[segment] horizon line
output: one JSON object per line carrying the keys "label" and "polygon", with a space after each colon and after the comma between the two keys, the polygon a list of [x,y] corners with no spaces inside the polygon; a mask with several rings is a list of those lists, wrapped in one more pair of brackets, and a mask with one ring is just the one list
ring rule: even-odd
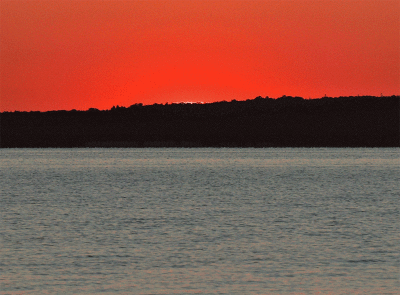
{"label": "horizon line", "polygon": [[205,105],[217,103],[221,103],[242,102],[250,101],[258,99],[266,99],[277,100],[283,98],[300,98],[304,100],[315,100],[327,98],[344,98],[367,97],[373,97],[377,98],[390,97],[400,97],[400,94],[386,95],[382,95],[382,92],[380,96],[372,95],[356,95],[342,96],[329,96],[325,95],[321,97],[311,97],[305,98],[301,96],[283,95],[279,97],[271,97],[267,96],[263,97],[262,96],[258,96],[252,99],[247,99],[241,100],[233,99],[229,101],[225,100],[211,102],[195,101],[183,101],[159,103],[147,104],[139,103],[135,103],[129,106],[125,106],[115,105],[108,109],[100,109],[92,107],[85,109],[68,109],[70,110],[62,109],[56,109],[43,111],[35,110],[23,111],[19,110],[9,111],[0,111],[0,113],[9,113],[18,112],[22,113],[37,112],[43,113],[48,112],[67,111],[75,111],[84,112],[92,110],[95,111],[109,111],[113,109],[120,108],[128,108],[136,106],[140,107],[153,106],[158,106],[181,105]]}

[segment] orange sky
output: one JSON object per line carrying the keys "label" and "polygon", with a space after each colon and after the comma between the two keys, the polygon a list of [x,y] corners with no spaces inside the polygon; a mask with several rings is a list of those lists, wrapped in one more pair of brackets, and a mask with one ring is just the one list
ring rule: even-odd
{"label": "orange sky", "polygon": [[135,103],[146,104],[189,101],[243,100],[261,96],[278,97],[284,95],[310,97],[360,95],[400,95],[400,1],[380,0],[321,0],[317,1],[297,0],[232,1],[192,0],[139,1],[113,0],[55,0],[51,1],[29,0],[0,0],[1,82],[0,111],[61,110],[97,108],[108,109],[114,105],[129,106]]}

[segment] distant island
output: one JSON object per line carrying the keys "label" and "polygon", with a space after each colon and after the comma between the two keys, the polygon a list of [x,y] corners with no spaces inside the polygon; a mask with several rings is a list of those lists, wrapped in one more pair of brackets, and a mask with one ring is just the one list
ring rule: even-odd
{"label": "distant island", "polygon": [[0,148],[82,147],[400,147],[400,96],[387,96],[327,97],[306,100],[300,97],[284,96],[276,99],[259,97],[252,100],[208,103],[204,104],[198,103],[157,104],[149,105],[135,104],[129,107],[114,107],[109,110],[98,110],[93,108],[86,111],[12,112],[0,112]]}

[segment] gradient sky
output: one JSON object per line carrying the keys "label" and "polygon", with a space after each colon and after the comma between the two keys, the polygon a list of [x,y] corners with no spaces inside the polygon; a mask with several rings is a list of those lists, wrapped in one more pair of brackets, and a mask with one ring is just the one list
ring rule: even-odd
{"label": "gradient sky", "polygon": [[68,0],[40,1],[0,0],[1,82],[0,111],[62,110],[95,108],[108,109],[115,105],[129,106],[135,103],[146,104],[189,101],[203,102],[253,99],[257,96],[278,97],[284,95],[308,97],[362,95],[400,95],[400,1],[380,0],[321,0],[317,1],[297,0],[232,1],[176,0],[137,1],[113,0],[100,1]]}

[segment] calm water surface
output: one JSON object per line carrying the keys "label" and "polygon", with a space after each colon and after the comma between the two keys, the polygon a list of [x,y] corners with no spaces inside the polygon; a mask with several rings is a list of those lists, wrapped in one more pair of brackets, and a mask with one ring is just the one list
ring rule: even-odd
{"label": "calm water surface", "polygon": [[399,149],[1,149],[0,154],[0,294],[195,294],[399,294],[400,286],[400,186],[400,170]]}

